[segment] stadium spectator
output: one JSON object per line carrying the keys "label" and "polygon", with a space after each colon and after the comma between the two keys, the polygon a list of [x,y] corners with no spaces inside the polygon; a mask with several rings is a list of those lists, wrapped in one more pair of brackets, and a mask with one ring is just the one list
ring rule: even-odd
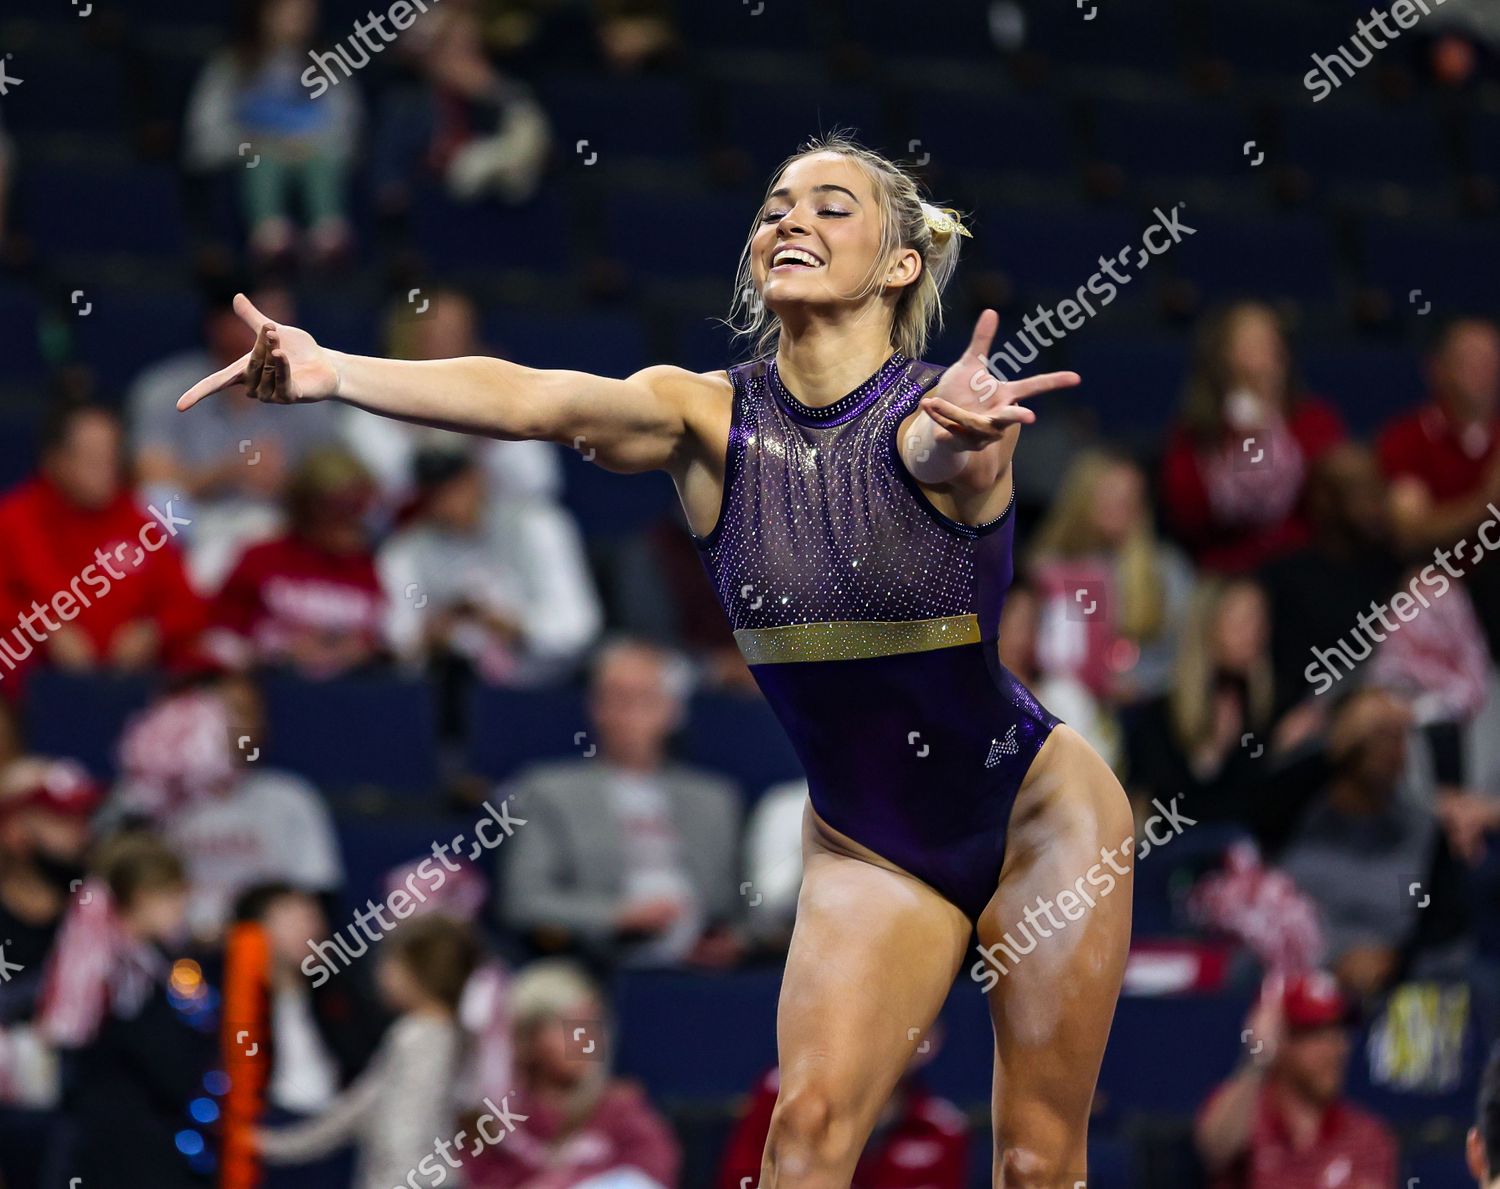
{"label": "stadium spectator", "polygon": [[0,937],[4,940],[7,962],[22,969],[18,973],[7,966],[8,977],[0,984],[0,1024],[29,1019],[35,1009],[43,972],[65,912],[85,874],[84,855],[90,840],[89,817],[100,802],[100,792],[82,768],[68,761],[33,758],[11,762],[0,775]]}
{"label": "stadium spectator", "polygon": [[190,661],[204,622],[204,609],[188,584],[174,537],[183,519],[172,503],[148,509],[139,508],[124,482],[120,424],[114,413],[101,407],[69,404],[54,410],[44,430],[37,474],[0,500],[0,537],[7,545],[0,559],[0,623],[16,624],[0,637],[0,654],[13,695],[16,676],[44,657],[52,665],[76,671],[137,671]]}
{"label": "stadium spectator", "polygon": [[1187,387],[1180,417],[1168,440],[1162,463],[1162,503],[1172,527],[1202,567],[1235,574],[1250,570],[1305,543],[1306,527],[1299,508],[1308,467],[1344,436],[1343,422],[1333,407],[1303,391],[1294,371],[1289,347],[1276,314],[1264,304],[1246,301],[1204,321],[1199,332],[1194,366]]}
{"label": "stadium spectator", "polygon": [[128,723],[120,742],[121,781],[112,794],[107,816],[155,822],[185,861],[193,879],[188,918],[195,934],[215,938],[228,921],[236,898],[254,886],[279,880],[316,894],[334,893],[343,883],[342,862],[328,809],[315,789],[299,776],[265,766],[258,757],[266,743],[263,708],[256,686],[244,677],[224,677],[215,684],[169,696]]}
{"label": "stadium spectator", "polygon": [[[925,1035],[916,1055],[882,1110],[880,1118],[850,1181],[850,1189],[907,1189],[913,1185],[929,1189],[965,1189],[969,1181],[971,1137],[969,1123],[956,1105],[928,1091],[917,1071],[936,1055],[941,1027],[934,1027]],[[779,1069],[768,1070],[754,1088],[727,1143],[717,1182],[718,1189],[738,1189],[758,1183],[764,1150],[779,1089]]]}
{"label": "stadium spectator", "polygon": [[610,1056],[613,1032],[601,991],[575,966],[557,958],[533,963],[516,977],[512,999],[518,1091],[498,1105],[524,1120],[466,1166],[471,1189],[582,1189],[586,1186],[616,1186],[620,1189],[676,1189],[682,1157],[671,1129],[637,1087],[610,1076]]}
{"label": "stadium spectator", "polygon": [[1466,1151],[1468,1166],[1480,1189],[1496,1189],[1500,1184],[1500,1044],[1492,1050],[1484,1071],[1477,1104],[1477,1120],[1467,1133]]}
{"label": "stadium spectator", "polygon": [[208,1141],[188,1108],[205,1094],[204,1076],[213,1069],[217,1049],[210,1007],[210,991],[198,962],[179,956],[189,890],[185,870],[174,852],[147,834],[126,834],[107,843],[98,862],[107,887],[118,931],[103,984],[107,999],[96,1035],[79,1050],[67,1104],[77,1128],[69,1174],[88,1186],[119,1184],[121,1169],[129,1169],[132,1182],[172,1189],[201,1189],[214,1183],[208,1165],[200,1161]]}
{"label": "stadium spectator", "polygon": [[[206,403],[185,416],[175,408],[176,399],[204,374],[232,364],[252,348],[255,338],[230,306],[236,288],[218,281],[205,293],[202,346],[178,352],[143,370],[130,387],[126,405],[137,486],[144,498],[159,505],[173,498],[194,523],[184,530],[189,573],[197,590],[208,595],[217,590],[244,546],[273,536],[281,527],[282,503],[291,471],[309,451],[338,441],[338,414],[333,404],[311,405],[291,412],[245,399]],[[278,320],[293,317],[290,293],[264,285],[253,294],[259,308]]]}
{"label": "stadium spectator", "polygon": [[413,519],[381,547],[377,561],[384,586],[390,596],[387,629],[392,652],[415,668],[432,665],[439,674],[463,677],[473,674],[492,684],[529,685],[564,675],[597,633],[602,619],[576,528],[557,506],[538,500],[512,499],[486,510],[484,478],[474,458],[466,452],[428,449],[416,457],[418,500]]}
{"label": "stadium spectator", "polygon": [[[481,461],[487,492],[492,501],[525,496],[549,501],[560,496],[564,484],[556,446],[548,442],[487,440],[478,442],[464,435],[361,414],[358,410],[346,409],[339,425],[344,440],[377,479],[386,515],[402,513],[415,495],[415,458],[424,449],[473,451]],[[422,307],[404,303],[391,309],[385,324],[386,355],[396,359],[431,360],[491,354],[481,339],[478,310],[472,298],[456,288],[441,286],[420,289]]]}
{"label": "stadium spectator", "polygon": [[1321,1189],[1336,1184],[1352,1189],[1397,1189],[1398,1153],[1395,1138],[1385,1123],[1350,1104],[1343,1095],[1350,1044],[1348,1033],[1350,1009],[1331,975],[1319,972],[1268,982],[1247,1021],[1246,1057],[1238,1071],[1214,1091],[1199,1113],[1195,1127],[1196,1147],[1210,1177],[1211,1189]]}
{"label": "stadium spectator", "polygon": [[757,799],[745,827],[743,879],[749,896],[745,916],[745,932],[763,947],[784,954],[790,939],[802,877],[802,832],[809,791],[806,780],[792,780],[772,786]]}
{"label": "stadium spectator", "polygon": [[483,14],[471,0],[434,7],[392,49],[398,77],[386,91],[377,115],[372,166],[377,208],[392,245],[404,246],[411,213],[426,177],[440,179],[454,198],[467,202],[490,196],[508,203],[524,203],[539,186],[551,144],[549,121],[529,89],[495,69],[483,42]]}
{"label": "stadium spectator", "polygon": [[383,660],[386,604],[365,519],[375,493],[369,473],[353,456],[338,448],[312,452],[294,474],[286,496],[288,533],[245,550],[214,602],[209,645],[225,665],[287,667],[310,678],[330,678],[370,667]]}
{"label": "stadium spectator", "polygon": [[999,625],[998,646],[1001,663],[1018,677],[1050,712],[1080,732],[1112,768],[1119,769],[1122,763],[1124,739],[1117,716],[1082,680],[1068,672],[1043,672],[1038,659],[1043,618],[1041,600],[1035,588],[1024,578],[1018,578],[1007,593]]}
{"label": "stadium spectator", "polygon": [[185,123],[185,154],[188,171],[202,174],[236,167],[253,250],[264,261],[291,259],[299,238],[290,214],[295,200],[309,222],[307,247],[318,260],[329,262],[345,254],[351,245],[345,181],[362,116],[358,85],[341,73],[320,91],[302,82],[317,33],[318,0],[239,0],[231,46],[208,61],[189,98]]}
{"label": "stadium spectator", "polygon": [[737,959],[742,947],[732,927],[740,914],[737,889],[738,805],[733,788],[719,777],[670,761],[666,747],[684,714],[686,676],[674,659],[650,645],[619,640],[603,647],[597,656],[589,694],[589,758],[539,765],[520,776],[513,786],[514,814],[528,823],[501,852],[499,903],[502,922],[545,950],[571,946],[632,964],[691,962],[722,966]]}
{"label": "stadium spectator", "polygon": [[377,962],[378,981],[384,1002],[398,1016],[365,1072],[316,1119],[284,1127],[260,1129],[255,1135],[263,1158],[271,1164],[294,1164],[319,1159],[348,1144],[358,1145],[354,1189],[387,1189],[405,1183],[415,1169],[431,1179],[439,1167],[439,1149],[450,1170],[456,1167],[447,1148],[455,1146],[460,1105],[457,1087],[465,1060],[465,1037],[456,1017],[462,992],[481,955],[480,944],[468,925],[437,914],[402,921],[384,940]]}
{"label": "stadium spectator", "polygon": [[1332,448],[1310,467],[1305,501],[1311,536],[1307,546],[1267,563],[1260,575],[1269,600],[1273,658],[1277,682],[1277,703],[1284,707],[1296,703],[1312,690],[1304,671],[1313,659],[1313,648],[1328,649],[1356,628],[1360,612],[1369,613],[1372,604],[1386,600],[1397,587],[1400,567],[1393,552],[1384,481],[1373,453],[1363,446],[1345,442]]}
{"label": "stadium spectator", "polygon": [[1205,581],[1199,590],[1180,642],[1171,691],[1143,706],[1129,738],[1129,786],[1164,799],[1180,793],[1203,808],[1228,786],[1259,775],[1264,766],[1242,740],[1251,734],[1269,746],[1274,719],[1273,677],[1269,654],[1269,627],[1265,595],[1259,586],[1249,580]]}
{"label": "stadium spectator", "polygon": [[1390,484],[1391,517],[1398,545],[1414,556],[1438,549],[1451,551],[1469,582],[1487,634],[1492,655],[1500,656],[1500,567],[1493,559],[1471,567],[1471,555],[1458,546],[1496,513],[1489,506],[1500,503],[1500,329],[1485,319],[1462,319],[1447,325],[1428,364],[1430,401],[1388,424],[1379,436],[1378,450],[1382,468]]}
{"label": "stadium spectator", "polygon": [[1413,722],[1407,704],[1387,691],[1370,688],[1351,693],[1337,708],[1332,729],[1351,729],[1351,747],[1337,759],[1327,788],[1312,805],[1281,858],[1281,866],[1318,906],[1328,949],[1323,961],[1349,989],[1363,998],[1386,988],[1401,970],[1402,951],[1417,931],[1419,906],[1415,895],[1401,895],[1411,882],[1429,883],[1438,826],[1430,809],[1423,808],[1407,783],[1409,738]]}
{"label": "stadium spectator", "polygon": [[1038,648],[1042,672],[1080,677],[1099,697],[1126,703],[1164,693],[1170,684],[1172,661],[1193,588],[1194,572],[1180,552],[1156,539],[1146,479],[1137,465],[1126,458],[1088,450],[1072,462],[1049,513],[1036,532],[1029,565],[1030,581],[1044,599]]}

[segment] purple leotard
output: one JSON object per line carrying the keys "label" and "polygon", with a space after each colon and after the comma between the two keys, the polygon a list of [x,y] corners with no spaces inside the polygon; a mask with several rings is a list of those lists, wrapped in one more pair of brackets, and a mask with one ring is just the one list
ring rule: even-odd
{"label": "purple leotard", "polygon": [[714,530],[696,543],[753,675],[788,733],[807,773],[813,807],[829,825],[921,879],[975,919],[998,887],[1011,809],[1025,773],[1057,721],[999,661],[996,642],[1003,598],[1012,578],[1013,505],[987,525],[969,526],[947,518],[930,503],[898,455],[898,427],[945,369],[896,354],[863,385],[826,408],[805,407],[782,386],[773,359],[763,359],[729,369],[734,395],[722,505]]}

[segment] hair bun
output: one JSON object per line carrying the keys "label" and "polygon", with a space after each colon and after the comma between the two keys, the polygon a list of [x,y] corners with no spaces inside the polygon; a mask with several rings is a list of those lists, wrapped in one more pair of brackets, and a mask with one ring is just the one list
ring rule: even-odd
{"label": "hair bun", "polygon": [[972,238],[971,232],[962,224],[959,212],[950,208],[939,208],[924,201],[921,206],[926,224],[935,241],[944,242],[955,233],[962,237]]}

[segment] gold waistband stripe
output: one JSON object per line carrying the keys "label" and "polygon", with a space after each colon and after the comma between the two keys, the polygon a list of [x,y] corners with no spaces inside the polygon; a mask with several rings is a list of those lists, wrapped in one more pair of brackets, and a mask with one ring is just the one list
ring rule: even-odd
{"label": "gold waistband stripe", "polygon": [[976,614],[961,615],[908,621],[838,621],[806,623],[767,628],[735,630],[734,636],[747,664],[763,664],[862,659],[928,651],[979,642],[981,637]]}

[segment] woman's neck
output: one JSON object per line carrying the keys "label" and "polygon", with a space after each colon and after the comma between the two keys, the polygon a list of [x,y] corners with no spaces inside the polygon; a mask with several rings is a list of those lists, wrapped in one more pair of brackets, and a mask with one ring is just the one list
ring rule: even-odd
{"label": "woman's neck", "polygon": [[783,321],[776,358],[776,365],[785,386],[801,403],[813,408],[825,407],[839,400],[877,372],[894,351],[890,343],[890,326],[888,320],[868,314],[864,317],[841,323],[814,322],[798,326]]}

